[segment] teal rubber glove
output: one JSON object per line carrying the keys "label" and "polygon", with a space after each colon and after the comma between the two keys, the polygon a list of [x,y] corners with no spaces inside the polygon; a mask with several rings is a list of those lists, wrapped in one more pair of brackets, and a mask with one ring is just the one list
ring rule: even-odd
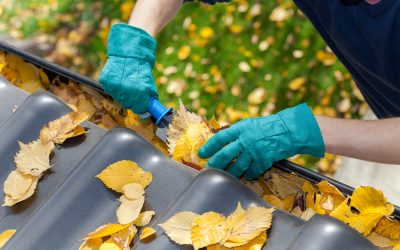
{"label": "teal rubber glove", "polygon": [[209,139],[207,143],[198,151],[201,158],[207,158],[212,157],[208,162],[207,166],[213,168],[226,169],[228,164],[237,159],[227,171],[238,178],[244,174],[247,180],[252,180],[260,176],[268,169],[272,166],[273,162],[284,159],[299,154],[308,154],[323,158],[325,152],[325,148],[321,132],[316,120],[309,107],[305,103],[295,107],[284,110],[275,115],[263,117],[246,119],[241,121],[226,129],[219,132]]}
{"label": "teal rubber glove", "polygon": [[152,73],[155,61],[156,40],[144,31],[138,28],[124,24],[116,24],[111,29],[108,39],[108,46],[107,51],[108,59],[99,77],[99,81],[105,92],[109,94],[126,109],[132,109],[134,113],[141,114],[145,113],[148,108],[150,95],[158,100],[158,94]]}

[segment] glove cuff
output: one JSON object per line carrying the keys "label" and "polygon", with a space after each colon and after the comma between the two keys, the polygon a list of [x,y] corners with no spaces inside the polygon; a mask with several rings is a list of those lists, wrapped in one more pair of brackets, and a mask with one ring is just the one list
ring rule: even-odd
{"label": "glove cuff", "polygon": [[141,59],[149,63],[153,68],[155,61],[155,52],[157,43],[155,39],[152,37],[145,31],[139,28],[125,24],[116,24],[112,26],[108,39],[107,56],[115,56],[128,58],[128,57]]}
{"label": "glove cuff", "polygon": [[318,157],[324,157],[325,151],[325,147],[322,135],[318,124],[311,110],[305,103],[304,103],[297,106],[282,111],[277,114],[284,122],[289,132],[293,145],[296,149],[296,153],[301,154],[309,154]]}

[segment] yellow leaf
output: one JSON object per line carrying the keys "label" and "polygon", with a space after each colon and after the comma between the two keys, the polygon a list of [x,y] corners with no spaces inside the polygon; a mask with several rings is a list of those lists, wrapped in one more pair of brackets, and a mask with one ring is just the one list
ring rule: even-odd
{"label": "yellow leaf", "polygon": [[214,30],[212,28],[208,27],[205,27],[201,29],[200,32],[200,36],[203,38],[207,39],[213,36],[214,34]]}
{"label": "yellow leaf", "polygon": [[218,243],[223,240],[229,228],[224,216],[214,212],[207,212],[195,218],[192,223],[191,232],[191,237],[193,246],[196,250],[204,247]]}
{"label": "yellow leaf", "polygon": [[156,233],[156,232],[153,228],[149,227],[146,227],[145,229],[144,227],[139,238],[141,239],[139,240],[144,240],[149,239],[149,238],[154,236]]}
{"label": "yellow leaf", "polygon": [[110,242],[106,242],[104,243],[100,246],[99,250],[121,250],[121,249],[116,243]]}
{"label": "yellow leaf", "polygon": [[179,107],[167,132],[168,151],[175,160],[183,163],[186,162],[195,164],[201,167],[205,166],[208,161],[204,159],[201,159],[198,155],[198,151],[213,134],[211,130],[203,118],[187,110],[181,101]]}
{"label": "yellow leaf", "polygon": [[[24,174],[16,170],[17,174],[15,175],[24,175],[23,179],[28,178],[32,179],[32,183],[31,181],[29,188],[26,191],[21,197],[17,198],[12,198],[14,197],[12,192],[14,192],[18,190],[17,192],[20,192],[19,188],[25,190],[28,182],[24,180],[19,183],[16,183],[17,180],[18,182],[20,178],[18,176],[15,180],[11,180],[10,183],[13,185],[17,185],[16,190],[12,187],[8,187],[9,184],[7,184],[7,194],[6,191],[6,183],[4,189],[5,193],[4,202],[3,206],[12,206],[17,203],[27,199],[33,195],[37,185],[39,178],[39,177]],[[8,177],[11,178],[16,178],[14,177]],[[24,187],[19,187],[22,185]],[[7,178],[6,182],[8,181],[8,179]]]}
{"label": "yellow leaf", "polygon": [[19,199],[25,195],[34,181],[36,177],[26,174],[22,173],[17,170],[13,170],[9,175],[4,183],[4,194],[5,194],[11,197],[9,198],[15,199]]}
{"label": "yellow leaf", "polygon": [[137,232],[137,228],[133,225],[131,225],[125,229],[120,231],[116,233],[111,235],[111,237],[112,241],[120,247],[120,248],[125,249],[129,248],[130,245]]}
{"label": "yellow leaf", "polygon": [[[322,193],[321,204],[328,201],[329,203],[329,199],[332,199],[332,209],[330,209],[328,210],[332,210],[335,208],[341,203],[345,200],[345,196],[334,186],[329,183],[328,181],[324,180],[317,184],[317,186],[320,192]],[[328,211],[327,207],[324,209],[327,209]]]}
{"label": "yellow leaf", "polygon": [[224,246],[229,248],[236,247],[244,245],[248,243],[270,227],[272,222],[272,214],[274,210],[273,208],[268,209],[263,207],[252,207],[245,211],[241,208],[240,203],[235,212],[230,215],[226,221],[229,227],[229,230],[223,242]]}
{"label": "yellow leaf", "polygon": [[16,230],[14,229],[10,229],[5,231],[0,234],[0,249],[9,241],[16,232]]}
{"label": "yellow leaf", "polygon": [[235,250],[261,250],[266,241],[267,237],[267,236],[266,232],[262,232],[261,234],[252,240],[248,243],[242,246],[231,248],[227,248],[219,244],[215,244],[207,247],[207,250],[226,250],[230,249]]}
{"label": "yellow leaf", "polygon": [[149,224],[152,218],[155,214],[155,212],[153,211],[146,211],[141,213],[140,213],[138,217],[133,221],[133,224],[140,227]]}
{"label": "yellow leaf", "polygon": [[340,220],[344,222],[366,236],[368,236],[372,230],[377,224],[384,216],[388,216],[393,213],[395,207],[391,204],[387,204],[387,201],[382,192],[371,187],[357,187],[353,193],[352,196],[343,201],[339,206],[330,213],[330,217],[331,216]]}
{"label": "yellow leaf", "polygon": [[33,93],[40,89],[44,89],[43,85],[41,84],[40,80],[36,79],[38,80],[34,80],[18,83],[20,84],[17,84],[18,87],[30,93]]}
{"label": "yellow leaf", "polygon": [[284,205],[283,200],[282,200],[278,197],[274,195],[264,195],[262,198],[271,205],[277,208],[282,209],[283,209]]}
{"label": "yellow leaf", "polygon": [[140,184],[134,183],[129,183],[123,187],[123,193],[128,199],[133,200],[137,199],[144,195],[145,193],[144,189],[143,188]]}
{"label": "yellow leaf", "polygon": [[396,245],[395,245],[393,249],[394,250],[400,250],[400,243]]}
{"label": "yellow leaf", "polygon": [[266,92],[264,88],[256,88],[250,93],[247,99],[249,104],[254,105],[259,105],[264,101],[266,96]]}
{"label": "yellow leaf", "polygon": [[154,138],[155,140],[155,131],[154,133],[155,128],[153,123],[150,120],[146,121],[140,121],[138,115],[133,113],[131,110],[127,110],[127,114],[125,118],[124,117],[125,126],[135,131],[145,138],[147,140],[151,143]]}
{"label": "yellow leaf", "polygon": [[208,119],[208,123],[210,127],[211,126],[212,129],[220,129],[221,127],[218,121],[216,120],[214,114],[209,121]]}
{"label": "yellow leaf", "polygon": [[56,144],[60,144],[64,143],[64,141],[68,139],[85,133],[85,130],[78,125],[88,119],[88,115],[84,113],[75,112],[71,112],[57,119],[52,121],[45,127],[40,131],[40,138],[43,143],[46,143],[51,141]]}
{"label": "yellow leaf", "polygon": [[186,46],[182,46],[178,51],[178,59],[180,60],[184,60],[188,58],[190,54],[191,50],[191,48],[189,46],[185,45]]}
{"label": "yellow leaf", "polygon": [[315,204],[315,196],[318,191],[318,190],[311,182],[307,181],[305,181],[303,186],[303,190],[305,194],[306,203],[306,207],[309,208],[314,208]]}
{"label": "yellow leaf", "polygon": [[17,169],[23,173],[32,175],[39,176],[45,171],[51,167],[49,159],[51,153],[55,145],[52,142],[44,143],[40,140],[36,140],[36,141],[26,144],[19,142],[20,147],[20,151],[15,155],[15,161]]}
{"label": "yellow leaf", "polygon": [[145,198],[146,197],[142,196],[139,198],[134,200],[130,200],[125,196],[121,196],[120,199],[121,203],[122,203],[117,210],[117,214],[118,222],[122,224],[128,224],[132,222],[137,219],[143,206]]}
{"label": "yellow leaf", "polygon": [[110,165],[99,174],[96,177],[100,179],[107,187],[117,192],[122,193],[124,186],[131,183],[135,183],[140,184],[144,189],[151,183],[152,179],[152,175],[150,172],[146,172],[138,166],[135,162],[128,160],[123,160],[117,162]]}
{"label": "yellow leaf", "polygon": [[95,238],[97,239],[92,239],[84,241],[81,245],[79,249],[80,250],[99,250],[99,249],[103,242],[101,238]]}
{"label": "yellow leaf", "polygon": [[373,232],[373,233],[366,238],[373,243],[376,246],[380,248],[385,248],[392,247],[398,243],[398,242],[393,241],[390,239],[379,235]]}
{"label": "yellow leaf", "polygon": [[289,89],[292,90],[297,90],[301,88],[306,82],[306,79],[303,77],[299,77],[294,79],[288,84]]}
{"label": "yellow leaf", "polygon": [[193,222],[199,215],[192,212],[187,211],[183,211],[176,214],[163,223],[159,224],[159,225],[165,232],[170,239],[180,245],[187,244],[192,244],[191,233],[191,227]]}
{"label": "yellow leaf", "polygon": [[393,240],[400,240],[400,223],[399,221],[395,219],[391,219],[386,217],[383,217],[378,223],[375,229],[374,228],[374,232],[382,236],[389,238]]}
{"label": "yellow leaf", "polygon": [[88,240],[93,239],[105,237],[105,236],[109,236],[113,234],[121,231],[129,227],[130,226],[129,224],[125,225],[121,224],[107,224],[99,227],[93,232],[89,233],[84,239],[84,240]]}

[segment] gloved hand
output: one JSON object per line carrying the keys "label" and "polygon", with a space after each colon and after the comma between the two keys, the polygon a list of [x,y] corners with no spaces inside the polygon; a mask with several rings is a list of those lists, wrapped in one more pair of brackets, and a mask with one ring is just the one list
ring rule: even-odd
{"label": "gloved hand", "polygon": [[233,164],[227,171],[237,177],[239,177],[244,174],[247,179],[251,180],[256,178],[263,174],[274,162],[280,160],[299,154],[310,154],[319,157],[323,157],[325,148],[320,129],[312,112],[306,104],[302,104],[295,107],[284,110],[275,115],[263,117],[246,119],[241,121],[226,129],[219,132],[209,139],[207,143],[199,150],[199,156],[203,158],[213,157],[208,162],[208,167],[221,169],[225,169],[229,163],[237,157],[236,161]]}
{"label": "gloved hand", "polygon": [[111,29],[108,39],[108,46],[107,51],[108,59],[100,75],[99,81],[105,92],[109,94],[125,108],[132,109],[134,113],[141,114],[146,112],[149,104],[150,95],[158,99],[158,94],[152,73],[155,62],[155,58],[156,40],[143,30],[126,24],[116,24]]}

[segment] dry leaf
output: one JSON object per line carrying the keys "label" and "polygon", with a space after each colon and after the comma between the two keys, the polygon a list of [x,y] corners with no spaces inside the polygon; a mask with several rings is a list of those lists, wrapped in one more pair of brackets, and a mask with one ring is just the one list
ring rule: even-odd
{"label": "dry leaf", "polygon": [[16,166],[18,170],[26,174],[34,175],[35,176],[39,176],[45,171],[51,167],[50,165],[49,158],[54,146],[53,142],[44,143],[40,140],[36,140],[36,141],[26,144],[19,142],[20,147],[20,151],[16,154],[15,159]]}
{"label": "dry leaf", "polygon": [[267,236],[266,232],[262,232],[261,234],[254,239],[252,240],[248,243],[242,246],[232,248],[228,248],[220,245],[221,244],[215,244],[207,247],[207,250],[230,250],[228,249],[235,250],[261,250],[266,241],[267,237]]}
{"label": "dry leaf", "polygon": [[[39,182],[39,177],[28,175],[27,176],[33,180],[29,188],[23,196],[17,199],[12,198],[12,196],[8,194],[5,194],[3,207],[4,206],[12,206],[18,203],[27,199],[33,195],[35,190],[37,186],[38,180]],[[17,170],[16,170],[16,171],[20,172]],[[26,187],[22,188],[25,189],[25,188]],[[21,184],[16,184],[19,185]],[[22,172],[21,174],[23,174]]]}
{"label": "dry leaf", "polygon": [[140,121],[139,116],[140,115],[134,114],[131,110],[127,110],[127,114],[125,118],[124,117],[125,126],[135,131],[145,138],[147,140],[151,142],[154,139],[155,135],[155,127],[153,123],[150,120],[146,121]]}
{"label": "dry leaf", "polygon": [[228,217],[226,221],[228,225],[229,229],[228,233],[225,238],[223,242],[224,246],[229,248],[236,247],[244,245],[248,243],[270,227],[272,222],[272,214],[274,210],[273,208],[268,209],[263,207],[254,207],[250,208],[246,211],[242,209],[239,202],[237,209]]}
{"label": "dry leaf", "polygon": [[10,229],[5,231],[0,234],[0,249],[9,241],[16,232],[16,230],[14,229]]}
{"label": "dry leaf", "polygon": [[398,243],[394,241],[385,237],[379,235],[373,232],[373,233],[366,238],[371,241],[374,245],[381,248],[385,248],[392,247]]}
{"label": "dry leaf", "polygon": [[300,217],[301,218],[304,220],[308,221],[313,216],[316,214],[315,210],[311,207],[309,208],[308,208],[303,212],[301,212]]}
{"label": "dry leaf", "polygon": [[93,232],[92,232],[85,236],[84,240],[86,240],[100,238],[114,234],[123,230],[129,227],[131,225],[127,224],[125,225],[119,224],[107,224],[99,227]]}
{"label": "dry leaf", "polygon": [[118,222],[122,224],[128,224],[132,222],[137,219],[143,206],[145,198],[146,197],[142,196],[140,198],[133,200],[126,198],[126,196],[121,196],[120,199],[121,203],[122,203],[117,210],[116,215],[117,213]]}
{"label": "dry leaf", "polygon": [[46,143],[51,141],[56,144],[61,144],[69,138],[75,137],[84,133],[85,133],[84,129],[78,125],[82,123],[82,122],[88,119],[88,114],[84,113],[76,112],[71,112],[53,121],[49,122],[49,124],[40,131],[40,138],[43,143]]}
{"label": "dry leaf", "polygon": [[191,229],[191,234],[192,244],[196,250],[201,248],[221,242],[227,234],[229,228],[224,216],[214,212],[207,212],[195,218],[193,221]]}
{"label": "dry leaf", "polygon": [[389,238],[393,240],[400,240],[400,223],[398,220],[392,219],[385,217],[383,217],[378,223],[375,229],[374,228],[374,232],[382,236]]}
{"label": "dry leaf", "polygon": [[10,198],[15,199],[19,199],[25,195],[34,181],[35,177],[31,175],[25,174],[17,170],[13,170],[9,175],[4,183],[4,194],[10,196]]}
{"label": "dry leaf", "polygon": [[145,227],[147,228],[143,228],[143,229],[139,238],[141,239],[139,240],[145,240],[155,235],[156,233],[156,232],[153,228],[149,227]]}
{"label": "dry leaf", "polygon": [[284,199],[290,195],[295,195],[298,193],[302,193],[302,187],[305,181],[305,180],[291,173],[281,173],[275,172],[277,173],[271,173],[270,179],[268,180],[267,181],[267,186],[271,191],[273,193],[279,196],[279,198]]}
{"label": "dry leaf", "polygon": [[393,213],[395,207],[391,204],[387,204],[387,201],[382,192],[371,187],[357,187],[353,193],[352,196],[343,201],[337,208],[330,213],[330,217],[331,216],[340,220],[344,222],[366,236],[368,236],[372,230],[377,224],[384,216],[388,216]]}
{"label": "dry leaf", "polygon": [[99,250],[121,250],[121,249],[116,243],[112,242],[107,242],[103,243],[100,247]]}
{"label": "dry leaf", "polygon": [[140,213],[138,217],[133,221],[133,224],[140,227],[143,226],[145,226],[150,223],[150,222],[152,218],[155,214],[155,212],[153,211],[147,211]]}
{"label": "dry leaf", "polygon": [[84,241],[81,245],[79,249],[80,250],[98,250],[102,244],[103,242],[101,238],[95,238],[97,239],[92,239]]}
{"label": "dry leaf", "polygon": [[201,167],[205,166],[208,161],[204,159],[201,159],[198,155],[198,151],[213,134],[213,133],[203,118],[191,112],[187,111],[182,102],[180,102],[180,105],[171,123],[167,132],[168,150],[173,159],[181,163],[186,162],[195,164]]}
{"label": "dry leaf", "polygon": [[140,184],[144,189],[151,183],[152,179],[152,173],[143,171],[135,162],[127,160],[123,160],[117,162],[110,165],[99,174],[96,177],[100,179],[107,187],[117,192],[122,193],[124,186],[131,183],[135,183]]}
{"label": "dry leaf", "polygon": [[123,187],[123,193],[128,199],[133,200],[137,199],[144,195],[145,193],[144,189],[143,188],[140,184],[134,183],[129,183]]}
{"label": "dry leaf", "polygon": [[158,225],[163,229],[170,239],[180,245],[187,244],[192,245],[191,232],[191,226],[195,218],[197,218],[199,215],[195,213],[187,211],[183,211],[176,214],[163,223]]}
{"label": "dry leaf", "polygon": [[[322,194],[321,202],[320,203],[322,207],[322,203],[326,203],[328,199],[332,199],[327,203],[331,203],[332,206],[327,207],[327,204],[325,204],[324,209],[328,210],[332,210],[345,200],[345,196],[334,186],[329,183],[328,181],[324,180],[317,184],[317,186],[319,190]],[[329,208],[332,207],[334,208]]]}
{"label": "dry leaf", "polygon": [[137,229],[134,225],[130,225],[130,226],[123,230],[111,235],[111,238],[113,242],[123,249],[130,249],[129,247],[133,239],[137,233]]}

